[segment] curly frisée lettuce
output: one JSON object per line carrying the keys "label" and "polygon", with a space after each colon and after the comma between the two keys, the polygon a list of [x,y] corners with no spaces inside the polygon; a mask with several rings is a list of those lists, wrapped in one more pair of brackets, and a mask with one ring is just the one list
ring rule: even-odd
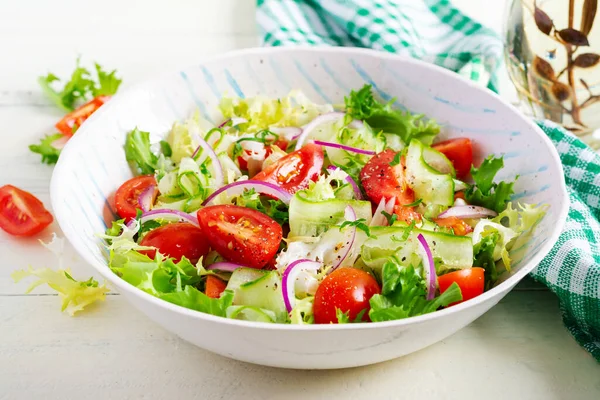
{"label": "curly fris\u00e9e lettuce", "polygon": [[244,119],[248,122],[242,125],[242,129],[248,131],[257,131],[274,127],[297,127],[305,125],[319,115],[333,111],[332,105],[320,105],[313,103],[300,91],[292,91],[289,95],[278,99],[269,98],[262,96],[258,96],[246,99],[224,97],[221,100],[219,108],[222,113],[224,118],[231,118],[235,117]]}
{"label": "curly fris\u00e9e lettuce", "polygon": [[57,292],[62,301],[61,311],[65,312],[72,316],[81,311],[86,307],[98,301],[104,301],[106,295],[109,291],[105,284],[101,285],[95,279],[91,278],[85,281],[79,281],[73,278],[71,274],[71,269],[62,269],[62,261],[64,245],[64,238],[59,238],[54,234],[51,242],[47,244],[41,241],[40,242],[43,246],[47,248],[57,256],[59,265],[59,269],[44,268],[34,269],[30,266],[25,270],[18,270],[13,272],[11,276],[16,283],[24,279],[31,277],[38,278],[28,288],[25,293],[29,293],[37,287],[41,285],[46,284],[52,289]]}

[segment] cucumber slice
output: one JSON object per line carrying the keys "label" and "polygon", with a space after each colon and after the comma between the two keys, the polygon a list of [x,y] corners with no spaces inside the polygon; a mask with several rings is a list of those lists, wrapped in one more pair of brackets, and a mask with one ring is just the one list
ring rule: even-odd
{"label": "cucumber slice", "polygon": [[273,323],[277,322],[277,318],[276,314],[272,311],[255,307],[245,306],[229,306],[226,311],[226,316],[227,318],[243,320],[258,322],[262,322]]}
{"label": "cucumber slice", "polygon": [[438,151],[432,148],[428,147],[423,147],[423,158],[426,163],[440,173],[445,174],[449,174],[455,177],[456,173],[454,167],[452,163],[445,155]]}
{"label": "cucumber slice", "polygon": [[[436,267],[439,273],[449,269],[463,269],[472,267],[473,257],[473,246],[471,237],[457,236],[439,232],[434,232],[421,229],[412,229],[407,236],[408,227],[394,226],[390,227],[371,227],[371,232],[375,237],[370,238],[362,245],[361,256],[364,263],[375,270],[380,270],[383,265],[388,258],[400,251],[407,257],[417,252],[417,235],[422,234],[428,243],[435,259],[437,259]],[[406,236],[406,240],[402,240]],[[408,261],[416,261],[410,259]]]}
{"label": "cucumber slice", "polygon": [[372,218],[371,211],[371,203],[367,201],[334,199],[314,202],[306,199],[297,193],[291,200],[289,208],[289,217],[290,233],[288,237],[305,236],[318,236],[329,228],[342,222],[345,208],[349,205],[354,209],[357,219],[364,218],[368,226]]}
{"label": "cucumber slice", "polygon": [[[409,145],[406,158],[406,173],[409,184],[415,192],[416,198],[422,199],[425,205],[451,206],[454,201],[454,183],[452,175],[441,173],[427,163],[424,158],[424,152],[426,148],[420,141],[413,139]],[[433,157],[434,153],[427,150],[427,154]],[[442,159],[436,156],[438,161]]]}
{"label": "cucumber slice", "polygon": [[275,313],[278,319],[287,313],[283,299],[281,287],[281,279],[279,275],[276,271],[264,271],[247,268],[240,268],[234,271],[228,284],[225,290],[234,290],[234,296],[233,305],[249,306],[269,310]]}

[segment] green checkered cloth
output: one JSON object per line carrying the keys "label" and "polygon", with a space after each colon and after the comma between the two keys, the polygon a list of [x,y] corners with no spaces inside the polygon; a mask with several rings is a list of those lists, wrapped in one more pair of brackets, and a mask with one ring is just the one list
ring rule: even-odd
{"label": "green checkered cloth", "polygon": [[[461,13],[446,0],[258,0],[257,18],[265,46],[320,45],[366,47],[410,56],[448,68],[492,90],[496,88],[494,75],[502,60],[502,43],[495,33]],[[540,125],[556,146],[562,160],[571,204],[568,220],[558,241],[550,253],[532,273],[533,277],[546,285],[558,295],[565,325],[581,345],[600,362],[600,156],[580,141],[555,124],[541,121]]]}

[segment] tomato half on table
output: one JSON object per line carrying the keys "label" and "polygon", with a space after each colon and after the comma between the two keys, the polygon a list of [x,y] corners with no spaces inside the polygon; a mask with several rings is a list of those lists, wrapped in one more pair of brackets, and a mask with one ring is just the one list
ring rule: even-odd
{"label": "tomato half on table", "polygon": [[[452,283],[456,282],[461,290],[463,300],[461,302],[471,299],[482,294],[484,290],[484,268],[474,267],[469,269],[465,269],[438,276],[438,282],[440,293],[442,293],[448,289]],[[459,302],[449,304],[449,306],[461,303]]]}
{"label": "tomato half on table", "polygon": [[17,236],[31,236],[40,232],[53,222],[53,216],[47,211],[42,202],[30,193],[11,185],[5,185],[0,188],[0,228],[10,234]]}
{"label": "tomato half on table", "polygon": [[228,283],[216,276],[212,275],[207,275],[206,279],[205,288],[205,293],[208,297],[213,298],[219,298],[222,292],[226,289],[227,284]]}
{"label": "tomato half on table", "polygon": [[400,220],[410,223],[414,220],[420,221],[421,217],[413,208],[405,206],[415,201],[414,191],[409,187],[405,177],[405,165],[403,157],[399,164],[394,166],[390,165],[394,160],[396,152],[390,149],[377,154],[370,159],[360,172],[360,179],[367,195],[374,204],[378,204],[383,197],[387,201],[396,197],[396,204],[394,208],[394,213],[398,216]]}
{"label": "tomato half on table", "polygon": [[65,135],[72,135],[83,123],[88,118],[111,98],[108,96],[98,96],[90,101],[64,116],[55,126],[58,130],[60,132]]}
{"label": "tomato half on table", "polygon": [[460,179],[464,179],[469,175],[473,160],[473,150],[471,140],[467,138],[457,138],[455,139],[451,139],[434,144],[432,147],[446,156],[452,163],[456,171],[457,177]]}
{"label": "tomato half on table", "polygon": [[276,185],[291,194],[303,189],[307,188],[310,182],[317,180],[323,166],[324,158],[322,147],[311,143],[306,145],[300,149],[285,156],[253,177],[253,179],[271,183]]}
{"label": "tomato half on table", "polygon": [[197,214],[200,225],[205,234],[210,246],[226,259],[253,268],[262,268],[274,257],[279,248],[283,236],[282,227],[275,221],[266,215],[256,210],[244,207],[231,205],[219,205],[205,207],[199,210]]}
{"label": "tomato half on table", "polygon": [[344,313],[348,313],[349,321],[354,321],[360,312],[363,312],[362,321],[370,321],[368,314],[370,307],[369,301],[373,295],[381,293],[381,290],[376,280],[368,273],[362,270],[344,267],[345,268],[339,268],[331,273],[321,282],[315,294],[313,307],[315,323],[319,324],[338,323],[336,312],[337,309]]}
{"label": "tomato half on table", "polygon": [[[206,256],[210,250],[206,236],[202,229],[189,223],[182,222],[168,224],[157,228],[147,233],[140,242],[140,245],[155,247],[162,254],[174,258],[177,263],[185,256],[191,263],[195,265],[201,257]],[[154,260],[156,250],[140,250],[139,252],[146,255]]]}
{"label": "tomato half on table", "polygon": [[129,220],[136,217],[137,209],[141,209],[138,200],[141,193],[149,187],[154,186],[158,186],[154,176],[150,175],[145,175],[132,178],[121,185],[116,192],[115,197],[115,207],[117,212],[120,217]]}

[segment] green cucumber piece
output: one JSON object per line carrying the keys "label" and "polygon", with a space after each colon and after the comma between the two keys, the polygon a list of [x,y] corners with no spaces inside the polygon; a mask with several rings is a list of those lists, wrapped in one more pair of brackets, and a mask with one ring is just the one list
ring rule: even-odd
{"label": "green cucumber piece", "polygon": [[320,201],[311,201],[304,198],[299,194],[295,194],[292,199],[289,206],[289,217],[290,233],[287,237],[306,236],[318,236],[334,225],[340,224],[344,218],[344,210],[349,205],[354,209],[357,219],[364,218],[368,226],[372,218],[371,203],[367,201],[335,199]]}
{"label": "green cucumber piece", "polygon": [[[454,182],[451,174],[445,174],[441,173],[427,163],[424,158],[424,152],[426,148],[420,141],[413,139],[409,145],[406,157],[406,172],[408,181],[415,193],[416,198],[421,199],[425,205],[450,206],[454,203]],[[426,153],[432,155],[432,152],[428,151]]]}
{"label": "green cucumber piece", "polygon": [[[472,267],[473,259],[473,245],[470,237],[453,235],[439,232],[434,232],[426,230],[399,226],[371,228],[371,233],[374,237],[368,238],[361,248],[361,256],[364,263],[375,270],[380,270],[387,259],[399,251],[408,258],[417,253],[417,235],[422,234],[429,245],[436,263],[437,273],[453,269],[463,269]],[[411,258],[406,261],[416,261]],[[406,241],[401,240],[406,236]]]}
{"label": "green cucumber piece", "polygon": [[233,305],[249,306],[256,307],[274,312],[279,317],[287,313],[283,299],[281,287],[281,279],[277,271],[264,271],[247,268],[240,268],[234,271],[225,290],[233,290],[234,294]]}

